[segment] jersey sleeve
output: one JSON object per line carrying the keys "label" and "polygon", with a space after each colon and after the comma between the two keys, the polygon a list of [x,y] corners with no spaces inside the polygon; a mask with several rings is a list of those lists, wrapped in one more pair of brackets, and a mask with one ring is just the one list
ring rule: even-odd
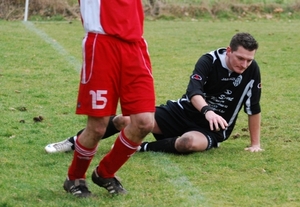
{"label": "jersey sleeve", "polygon": [[195,67],[190,77],[189,83],[187,87],[186,94],[189,99],[190,99],[195,95],[200,95],[204,97],[205,97],[204,90],[204,86],[207,80],[209,74],[211,70],[213,62],[213,58],[210,54],[206,54],[202,56],[201,56],[195,65]]}
{"label": "jersey sleeve", "polygon": [[252,77],[254,81],[252,86],[249,90],[247,94],[246,99],[244,103],[244,112],[248,114],[248,115],[252,115],[257,114],[261,112],[260,102],[261,94],[261,79],[260,70],[258,65],[254,60],[250,68],[246,69],[249,70],[253,71],[252,76]]}

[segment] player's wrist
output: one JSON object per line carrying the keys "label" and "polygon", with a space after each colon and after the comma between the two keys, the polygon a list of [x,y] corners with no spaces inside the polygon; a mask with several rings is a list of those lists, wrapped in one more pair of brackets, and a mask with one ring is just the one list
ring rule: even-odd
{"label": "player's wrist", "polygon": [[202,108],[200,112],[202,114],[205,116],[208,111],[214,111],[214,109],[208,105],[207,105],[203,107]]}

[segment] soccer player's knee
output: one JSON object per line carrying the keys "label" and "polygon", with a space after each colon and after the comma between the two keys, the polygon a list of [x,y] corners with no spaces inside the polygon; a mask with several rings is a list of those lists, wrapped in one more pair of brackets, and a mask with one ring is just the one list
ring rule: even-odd
{"label": "soccer player's knee", "polygon": [[117,115],[117,116],[112,119],[114,120],[112,120],[115,127],[115,128],[119,130],[119,131],[126,127],[130,122],[130,117],[128,116]]}
{"label": "soccer player's knee", "polygon": [[90,128],[86,128],[87,132],[85,133],[88,133],[90,138],[94,140],[96,142],[98,142],[103,136],[106,130],[107,129],[99,126],[98,127]]}
{"label": "soccer player's knee", "polygon": [[146,135],[150,132],[151,132],[154,126],[154,119],[147,117],[140,119],[139,120],[137,123],[137,127],[140,132],[142,135]]}
{"label": "soccer player's knee", "polygon": [[182,152],[189,152],[193,151],[194,147],[193,145],[193,141],[192,137],[184,136],[181,137],[176,140],[175,146],[177,151]]}

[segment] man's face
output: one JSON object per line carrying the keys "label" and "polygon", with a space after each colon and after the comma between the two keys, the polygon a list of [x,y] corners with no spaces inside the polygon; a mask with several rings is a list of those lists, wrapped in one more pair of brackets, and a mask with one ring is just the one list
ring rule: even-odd
{"label": "man's face", "polygon": [[226,63],[230,70],[239,74],[242,74],[249,66],[252,62],[254,58],[256,50],[250,51],[247,50],[241,46],[240,45],[236,51],[232,51],[230,47],[227,47],[226,51],[227,61]]}

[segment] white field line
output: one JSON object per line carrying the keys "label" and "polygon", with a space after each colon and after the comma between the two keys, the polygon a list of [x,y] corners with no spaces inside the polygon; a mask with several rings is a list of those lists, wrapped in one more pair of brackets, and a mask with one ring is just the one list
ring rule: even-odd
{"label": "white field line", "polygon": [[[181,199],[185,200],[185,206],[190,207],[198,207],[202,206],[208,207],[207,202],[205,202],[205,198],[201,195],[201,193],[189,180],[184,174],[181,170],[180,167],[171,161],[166,157],[162,155],[159,159],[155,159],[155,164],[159,164],[161,166],[165,166],[161,168],[167,176],[173,178],[169,180],[174,187],[174,188],[178,190],[177,197],[184,197]],[[43,40],[49,44],[60,54],[67,60],[70,65],[72,65],[77,72],[80,72],[81,64],[76,58],[72,56],[58,43],[50,37],[44,32],[36,28],[33,23],[27,21],[23,21],[23,22],[27,29],[33,32],[39,36]]]}
{"label": "white field line", "polygon": [[[188,177],[185,176],[180,167],[175,163],[174,163],[167,157],[162,154],[163,155],[159,155],[159,159],[152,160],[154,166],[155,165],[164,166],[160,169],[168,176],[166,177],[170,177],[170,180],[168,180],[178,192],[175,196],[177,197],[181,197],[185,202],[184,204],[180,204],[180,207],[208,207],[209,205],[205,198],[202,194],[198,187],[195,187],[192,182],[189,181]],[[154,157],[157,158],[157,156]]]}
{"label": "white field line", "polygon": [[74,67],[75,70],[79,73],[81,69],[81,64],[75,57],[71,55],[58,43],[44,32],[35,27],[34,24],[28,21],[23,21],[23,23],[26,27],[29,30],[35,33],[36,34],[43,40],[52,46],[58,53],[64,57],[69,64]]}

